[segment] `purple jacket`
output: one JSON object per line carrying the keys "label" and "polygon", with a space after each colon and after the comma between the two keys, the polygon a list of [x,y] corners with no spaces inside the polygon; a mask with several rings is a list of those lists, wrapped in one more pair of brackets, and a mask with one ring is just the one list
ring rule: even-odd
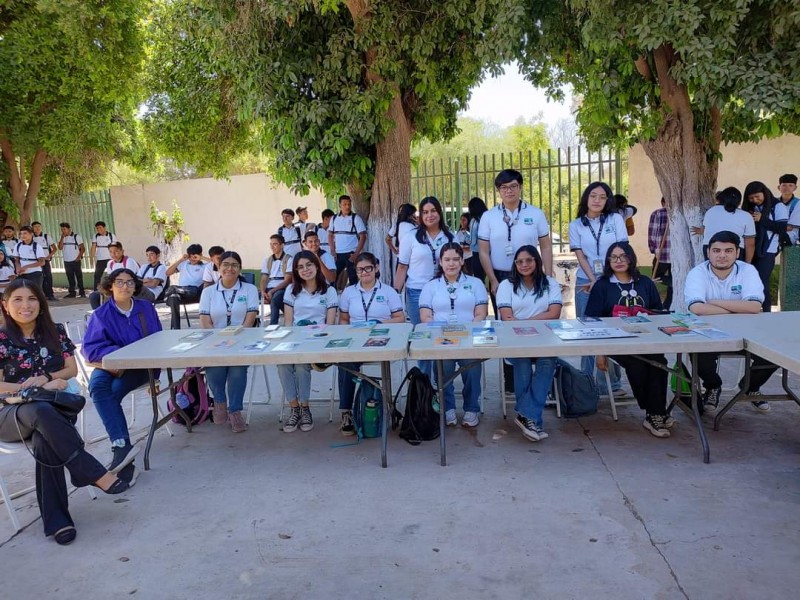
{"label": "purple jacket", "polygon": [[162,327],[154,307],[149,301],[133,298],[133,309],[130,317],[125,317],[114,305],[113,300],[109,300],[94,312],[90,320],[83,342],[81,350],[84,357],[90,362],[100,362],[104,356],[116,350],[146,337],[139,314],[143,314],[146,325],[148,335],[161,331]]}

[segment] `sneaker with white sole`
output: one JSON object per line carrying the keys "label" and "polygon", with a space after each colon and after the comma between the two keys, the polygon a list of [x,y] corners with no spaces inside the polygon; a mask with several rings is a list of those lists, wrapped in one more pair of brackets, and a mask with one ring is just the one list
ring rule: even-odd
{"label": "sneaker with white sole", "polygon": [[127,482],[129,488],[132,488],[138,478],[139,472],[135,467],[134,463],[131,463],[119,471],[117,475],[119,479],[121,479]]}
{"label": "sneaker with white sole", "polygon": [[299,406],[290,408],[290,413],[283,426],[283,432],[294,432],[298,427],[301,417],[301,410]]}
{"label": "sneaker with white sole", "polygon": [[462,421],[462,426],[468,428],[473,428],[479,426],[479,416],[477,412],[465,411]]}
{"label": "sneaker with white sole", "polygon": [[[770,409],[770,405],[768,401],[762,400],[756,400],[751,402],[754,408],[755,408],[761,412],[768,412]],[[761,396],[760,390],[755,392],[751,392],[747,395],[750,397],[754,397]]]}
{"label": "sneaker with white sole", "polygon": [[626,398],[629,396],[628,392],[624,389],[618,389],[616,390],[612,390],[613,395],[615,399],[619,399]]}
{"label": "sneaker with white sole", "polygon": [[301,408],[300,425],[299,423],[300,430],[304,432],[308,432],[312,430],[314,426],[311,412],[309,406],[302,406]]}
{"label": "sneaker with white sole", "polygon": [[704,410],[710,413],[712,413],[716,411],[718,407],[721,394],[721,387],[715,387],[706,389],[703,399]]}
{"label": "sneaker with white sole", "polygon": [[140,451],[142,449],[137,445],[131,445],[128,440],[123,447],[112,447],[113,458],[108,470],[112,473],[117,474],[124,468],[133,462],[133,461]]}
{"label": "sneaker with white sole", "polygon": [[670,415],[666,415],[665,417],[664,415],[664,426],[669,429],[673,428],[677,423],[675,419],[675,418]]}
{"label": "sneaker with white sole", "polygon": [[457,426],[458,422],[455,409],[446,410],[445,416],[446,420],[446,426]]}
{"label": "sneaker with white sole", "polygon": [[670,432],[665,425],[663,415],[655,415],[647,414],[643,422],[643,427],[650,431],[653,436],[663,438],[670,436]]}
{"label": "sneaker with white sole", "polygon": [[540,441],[550,436],[539,426],[532,420],[522,415],[518,414],[514,422],[519,427],[522,432],[523,436],[532,441]]}
{"label": "sneaker with white sole", "polygon": [[352,436],[356,433],[353,420],[353,415],[351,410],[347,410],[341,412],[341,420],[340,431],[343,436]]}

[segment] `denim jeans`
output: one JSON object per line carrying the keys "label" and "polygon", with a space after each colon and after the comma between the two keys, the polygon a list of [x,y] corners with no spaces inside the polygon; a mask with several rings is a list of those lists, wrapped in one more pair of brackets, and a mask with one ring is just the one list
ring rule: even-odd
{"label": "denim jeans", "polygon": [[206,374],[207,381],[213,395],[215,403],[227,404],[228,413],[237,412],[243,410],[243,400],[247,384],[248,366],[230,366],[228,367],[206,367]]}
{"label": "denim jeans", "polygon": [[[421,293],[421,289],[415,289],[406,287],[406,312],[411,323],[415,325],[420,324],[419,303],[419,298]],[[417,365],[422,372],[430,377],[432,381],[434,380],[433,371],[433,362],[429,360],[419,360]]]}
{"label": "denim jeans", "polygon": [[311,364],[284,364],[277,367],[278,373],[285,396],[287,401],[299,400],[301,404],[307,405],[310,398],[311,380]]}
{"label": "denim jeans", "polygon": [[[356,386],[355,375],[338,367],[338,374],[339,406],[340,410],[352,410]],[[362,363],[345,363],[340,366],[357,371],[361,368]]]}
{"label": "denim jeans", "polygon": [[89,389],[92,400],[111,441],[122,440],[130,441],[126,418],[121,405],[123,399],[132,391],[149,381],[148,371],[143,369],[126,370],[119,378],[100,368],[95,368],[92,373],[89,385]]}
{"label": "denim jeans", "polygon": [[[278,324],[280,314],[283,309],[285,289],[284,287],[272,294],[270,301],[270,325]],[[287,327],[291,325],[291,323],[286,323]]]}
{"label": "denim jeans", "polygon": [[[552,386],[555,371],[556,359],[552,357],[542,357],[538,358],[519,358],[507,359],[513,365],[514,379],[514,386],[516,401],[515,409],[517,413],[534,421],[539,427],[543,426],[543,412],[548,394]],[[535,372],[532,372],[532,367],[535,363]]]}
{"label": "denim jeans", "polygon": [[[575,309],[577,318],[583,318],[589,300],[590,293],[582,290],[582,287],[590,284],[589,279],[577,278],[575,292]],[[615,391],[622,389],[621,376],[621,369],[615,364],[609,365],[609,375],[611,382],[612,390]],[[581,370],[592,375],[595,369],[595,356],[583,356],[581,359]],[[604,375],[601,374],[596,378],[599,394],[607,394],[605,379]]]}
{"label": "denim jeans", "polygon": [[[463,385],[463,411],[480,413],[480,405],[479,398],[481,390],[481,369],[480,362],[473,360],[457,359],[455,360],[446,360],[442,361],[442,367],[444,379],[448,380],[456,370],[456,365],[463,367],[474,363],[474,366],[461,373],[461,378]],[[456,410],[454,385],[451,381],[444,389],[445,407],[446,410]]]}

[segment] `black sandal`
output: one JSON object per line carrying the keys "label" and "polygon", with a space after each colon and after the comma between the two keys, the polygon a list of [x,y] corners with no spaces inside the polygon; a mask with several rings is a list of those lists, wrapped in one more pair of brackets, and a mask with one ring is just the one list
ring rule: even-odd
{"label": "black sandal", "polygon": [[96,483],[91,485],[100,489],[105,493],[111,495],[119,494],[129,489],[130,485],[128,481],[120,478],[117,478],[115,482],[107,489],[104,490],[99,486]]}
{"label": "black sandal", "polygon": [[74,526],[69,526],[61,529],[54,534],[54,539],[58,545],[68,545],[74,541],[76,537],[76,530]]}

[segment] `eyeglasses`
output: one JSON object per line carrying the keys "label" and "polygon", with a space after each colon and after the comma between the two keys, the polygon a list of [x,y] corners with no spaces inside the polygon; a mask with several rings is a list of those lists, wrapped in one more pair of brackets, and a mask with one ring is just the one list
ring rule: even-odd
{"label": "eyeglasses", "polygon": [[368,266],[364,267],[356,267],[356,273],[359,274],[365,273],[368,274],[373,272],[375,268],[372,264]]}
{"label": "eyeglasses", "polygon": [[506,192],[512,191],[516,191],[520,189],[520,185],[517,183],[512,183],[510,184],[506,184],[502,185],[498,188],[501,193]]}
{"label": "eyeglasses", "polygon": [[513,262],[518,266],[529,265],[535,263],[535,259],[531,258],[519,258],[521,259],[517,259]]}
{"label": "eyeglasses", "polygon": [[623,255],[611,255],[609,258],[609,262],[613,262],[626,263],[630,261],[630,257],[625,254],[621,254]]}
{"label": "eyeglasses", "polygon": [[122,288],[126,287],[133,288],[136,284],[135,280],[131,279],[124,280],[122,279],[115,279],[113,283],[115,287]]}
{"label": "eyeglasses", "polygon": [[309,262],[305,263],[303,263],[297,265],[298,271],[305,270],[309,269],[315,266],[313,263]]}
{"label": "eyeglasses", "polygon": [[230,262],[222,262],[220,266],[221,268],[225,268],[229,269],[236,270],[240,269],[241,267],[238,263]]}

